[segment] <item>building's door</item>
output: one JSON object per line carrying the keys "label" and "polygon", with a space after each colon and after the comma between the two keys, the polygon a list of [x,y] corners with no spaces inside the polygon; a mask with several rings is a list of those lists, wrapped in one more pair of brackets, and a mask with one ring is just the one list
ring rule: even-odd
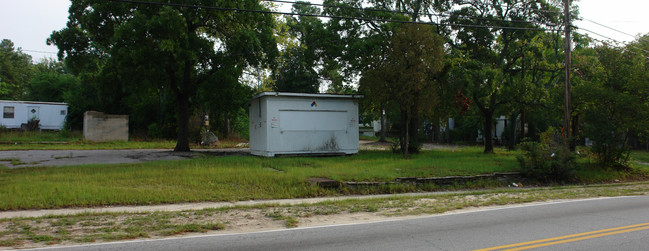
{"label": "building's door", "polygon": [[29,106],[27,107],[28,115],[28,120],[40,120],[39,112],[40,108],[41,107],[35,106]]}

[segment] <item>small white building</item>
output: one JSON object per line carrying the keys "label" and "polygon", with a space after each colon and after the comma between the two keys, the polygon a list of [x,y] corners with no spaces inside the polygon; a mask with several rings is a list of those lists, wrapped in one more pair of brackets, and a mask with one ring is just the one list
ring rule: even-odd
{"label": "small white building", "polygon": [[358,119],[358,99],[363,96],[355,95],[312,94],[275,92],[264,92],[254,96],[250,103],[249,115],[250,125],[250,151],[254,155],[271,157],[277,155],[294,155],[303,154],[307,155],[352,154],[358,153],[359,128]]}
{"label": "small white building", "polygon": [[36,119],[40,120],[40,128],[46,130],[62,130],[68,113],[68,107],[67,103],[27,101],[14,101],[0,100],[0,110],[1,108],[3,113],[0,119],[0,125],[10,129],[20,129],[23,124],[27,124],[28,121],[32,119]]}

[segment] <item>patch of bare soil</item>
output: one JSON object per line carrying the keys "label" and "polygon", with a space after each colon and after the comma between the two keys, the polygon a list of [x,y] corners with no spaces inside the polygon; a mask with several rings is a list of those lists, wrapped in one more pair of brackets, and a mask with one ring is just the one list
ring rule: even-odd
{"label": "patch of bare soil", "polygon": [[[363,140],[359,140],[359,150],[391,150],[392,146],[395,143],[389,142],[383,142]],[[422,150],[441,150],[439,149],[448,150],[455,150],[463,147],[459,145],[438,144],[434,143],[422,143]]]}
{"label": "patch of bare soil", "polygon": [[359,150],[390,150],[391,148],[392,143],[388,142],[371,141],[363,140],[359,140]]}
{"label": "patch of bare soil", "polygon": [[[422,198],[407,203],[390,201],[376,205],[322,205],[258,208],[216,209],[207,209],[195,211],[132,213],[117,214],[113,213],[105,214],[73,215],[57,217],[3,219],[0,223],[0,248],[36,248],[50,246],[65,246],[89,243],[136,239],[158,239],[173,236],[188,236],[208,234],[225,234],[258,232],[290,228],[287,222],[292,219],[297,227],[314,227],[332,225],[368,223],[380,221],[412,218],[432,215],[423,209],[443,205],[449,202],[428,198]],[[223,228],[213,230],[209,227],[195,229],[191,227],[206,225],[207,224],[222,224]],[[480,200],[475,195],[467,200]]]}

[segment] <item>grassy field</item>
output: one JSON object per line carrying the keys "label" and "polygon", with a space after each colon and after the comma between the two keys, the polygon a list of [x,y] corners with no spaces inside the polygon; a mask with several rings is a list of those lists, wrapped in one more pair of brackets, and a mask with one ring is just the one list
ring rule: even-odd
{"label": "grassy field", "polygon": [[[497,149],[495,154],[482,154],[482,147],[466,147],[452,150],[425,151],[406,160],[387,151],[361,151],[359,155],[342,157],[313,157],[267,158],[248,156],[213,157],[207,155],[197,159],[132,164],[26,168],[10,169],[0,166],[0,210],[34,209],[118,205],[134,205],[208,201],[236,201],[241,200],[299,198],[353,194],[390,193],[503,186],[503,184],[471,184],[440,188],[433,185],[390,185],[360,189],[347,188],[325,189],[310,183],[308,178],[327,178],[343,182],[390,182],[401,177],[427,177],[460,176],[519,171],[519,166],[515,158],[520,152]],[[82,141],[78,133],[67,133],[3,132],[0,138],[0,150],[17,149],[111,149],[172,148],[176,144],[171,141],[141,141],[94,143]],[[635,172],[621,172],[587,167],[592,161],[581,158],[574,183],[597,183],[618,180],[635,180],[648,175],[649,165],[634,163]],[[633,158],[645,163],[649,162],[649,152],[633,152]],[[222,147],[238,144],[238,141],[225,141]]]}
{"label": "grassy field", "polygon": [[631,156],[632,159],[643,163],[649,163],[649,152],[647,151],[632,151]]}
{"label": "grassy field", "polygon": [[[247,156],[212,157],[208,156],[197,159],[133,164],[6,169],[0,170],[0,210],[9,210],[39,208],[54,208],[78,206],[131,205],[205,201],[230,201],[256,199],[300,198],[342,194],[359,192],[340,189],[329,190],[321,188],[308,182],[306,178],[323,177],[341,181],[391,181],[398,177],[428,177],[458,175],[470,175],[496,172],[517,171],[518,167],[513,155],[503,153],[492,155],[481,154],[479,149],[467,149],[460,152],[443,151],[425,152],[410,159],[401,159],[399,155],[376,151],[361,152],[358,156],[318,158],[267,158]],[[394,192],[415,191],[414,187],[406,187]],[[388,189],[369,192],[390,192]]]}
{"label": "grassy field", "polygon": [[[482,148],[467,147],[459,151],[426,151],[407,160],[386,151],[362,151],[359,155],[343,157],[314,157],[268,158],[248,156],[233,156],[223,157],[205,156],[197,159],[113,165],[89,165],[83,166],[0,169],[0,210],[34,209],[115,205],[138,205],[206,201],[231,201],[261,199],[301,198],[347,194],[394,193],[441,189],[432,185],[421,187],[410,185],[399,185],[378,187],[362,190],[354,190],[349,188],[325,189],[307,182],[307,178],[320,177],[343,181],[391,181],[399,177],[430,177],[485,174],[496,172],[518,171],[519,167],[515,157],[516,152],[498,151],[494,154],[481,154]],[[580,170],[583,182],[608,182],[618,179],[622,180],[633,179],[635,174],[621,173],[608,170]],[[640,171],[646,173],[649,166],[639,165]],[[489,186],[494,184],[479,184],[476,186]]]}
{"label": "grassy field", "polygon": [[[176,144],[175,140],[133,138],[128,141],[94,142],[84,140],[82,133],[78,131],[72,132],[65,131],[57,132],[2,131],[0,134],[0,151],[5,150],[65,150],[120,149],[173,149]],[[238,139],[223,139],[220,145],[212,146],[202,146],[195,144],[190,145],[191,149],[212,148],[234,148],[245,141]]]}

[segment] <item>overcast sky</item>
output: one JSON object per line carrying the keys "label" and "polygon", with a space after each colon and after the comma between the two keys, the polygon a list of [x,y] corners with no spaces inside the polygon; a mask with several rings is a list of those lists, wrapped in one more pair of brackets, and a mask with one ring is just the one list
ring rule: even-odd
{"label": "overcast sky", "polygon": [[[46,40],[53,31],[63,29],[67,21],[67,11],[70,5],[70,0],[0,0],[0,39],[9,39],[13,41],[16,47],[21,47],[24,52],[31,54],[35,62],[49,57],[56,58],[57,47],[46,45]],[[649,0],[619,0],[615,1],[605,0],[580,0],[578,4],[580,11],[580,16],[585,20],[575,23],[576,26],[587,29],[600,35],[590,34],[593,38],[604,40],[610,38],[620,41],[632,41],[635,35],[649,33],[649,15],[647,11],[649,7]],[[613,30],[613,29],[629,34],[634,36],[627,35]],[[576,30],[581,33],[590,33],[583,30]],[[614,29],[605,28],[600,25],[604,25]],[[311,0],[316,3],[322,0]]]}

